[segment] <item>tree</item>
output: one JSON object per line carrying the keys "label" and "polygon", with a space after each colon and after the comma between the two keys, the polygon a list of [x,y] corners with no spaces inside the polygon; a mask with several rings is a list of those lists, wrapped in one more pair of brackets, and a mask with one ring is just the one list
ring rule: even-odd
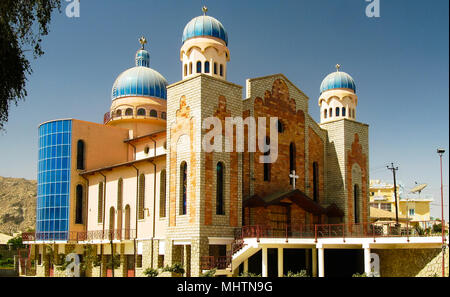
{"label": "tree", "polygon": [[32,73],[30,62],[26,56],[26,52],[32,52],[33,58],[36,58],[44,54],[41,47],[42,37],[48,34],[48,26],[51,20],[51,14],[54,9],[60,10],[61,4],[61,0],[1,0],[0,3],[0,114],[0,130],[4,130],[4,124],[8,121],[9,110],[11,103],[17,105],[19,100],[24,100],[27,94],[26,89],[26,76]]}
{"label": "tree", "polygon": [[18,250],[16,249],[24,248],[25,246],[22,241],[22,236],[20,235],[18,236],[17,236],[8,240],[7,244],[10,245],[13,250]]}

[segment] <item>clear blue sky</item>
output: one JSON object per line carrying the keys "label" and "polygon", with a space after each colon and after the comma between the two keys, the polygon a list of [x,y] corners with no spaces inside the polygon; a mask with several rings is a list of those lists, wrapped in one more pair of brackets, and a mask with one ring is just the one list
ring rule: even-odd
{"label": "clear blue sky", "polygon": [[449,0],[381,0],[381,18],[367,18],[364,11],[368,3],[363,0],[266,1],[262,0],[236,1],[160,0],[156,1],[132,0],[82,0],[80,18],[68,19],[63,11],[67,5],[64,1],[62,14],[55,14],[49,36],[44,38],[45,55],[32,63],[34,72],[28,79],[28,97],[16,107],[12,107],[6,133],[0,133],[0,175],[36,179],[37,147],[37,125],[51,119],[71,117],[101,123],[104,114],[109,108],[111,87],[117,75],[134,64],[134,55],[139,45],[137,40],[142,34],[148,38],[152,66],[173,83],[181,80],[181,66],[179,55],[183,27],[194,17],[201,15],[201,8],[205,3],[209,9],[208,14],[220,20],[228,32],[231,55],[228,71],[228,80],[245,86],[245,79],[277,73],[283,73],[310,97],[310,113],[317,121],[319,117],[318,99],[320,82],[338,64],[355,79],[359,98],[357,120],[370,124],[370,177],[392,181],[392,174],[384,167],[392,162],[399,167],[398,178],[409,189],[416,182],[429,184],[422,194],[434,195],[432,215],[440,214],[440,188],[439,159],[435,148],[442,147],[447,150],[444,159],[444,188],[448,218],[449,82]]}

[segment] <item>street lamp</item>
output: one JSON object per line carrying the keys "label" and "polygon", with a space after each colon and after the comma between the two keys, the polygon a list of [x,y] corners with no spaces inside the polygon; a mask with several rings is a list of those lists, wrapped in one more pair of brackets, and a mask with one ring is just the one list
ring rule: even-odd
{"label": "street lamp", "polygon": [[445,240],[445,224],[444,217],[443,196],[443,187],[442,166],[442,157],[446,150],[442,149],[437,149],[437,152],[440,158],[440,164],[441,184],[441,220],[442,240],[442,277],[445,277],[445,247],[446,249]]}

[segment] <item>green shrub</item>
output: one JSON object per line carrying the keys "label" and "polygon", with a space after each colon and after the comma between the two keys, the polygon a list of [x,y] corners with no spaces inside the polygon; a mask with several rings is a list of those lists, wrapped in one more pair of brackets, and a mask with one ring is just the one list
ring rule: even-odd
{"label": "green shrub", "polygon": [[366,273],[361,273],[363,274],[357,273],[356,273],[351,276],[353,277],[367,277]]}
{"label": "green shrub", "polygon": [[239,277],[261,277],[261,274],[259,274],[248,272],[244,272],[240,274]]}
{"label": "green shrub", "polygon": [[149,268],[145,269],[143,273],[148,277],[157,277],[159,273],[158,270],[152,268]]}
{"label": "green shrub", "polygon": [[201,277],[214,277],[217,269],[215,268],[210,270],[209,270],[201,274]]}
{"label": "green shrub", "polygon": [[295,273],[290,271],[289,270],[286,276],[287,277],[309,277],[309,276],[306,270],[302,270],[300,271]]}
{"label": "green shrub", "polygon": [[183,267],[180,263],[175,263],[171,266],[167,266],[162,269],[163,272],[169,272],[177,274],[184,274],[185,271]]}

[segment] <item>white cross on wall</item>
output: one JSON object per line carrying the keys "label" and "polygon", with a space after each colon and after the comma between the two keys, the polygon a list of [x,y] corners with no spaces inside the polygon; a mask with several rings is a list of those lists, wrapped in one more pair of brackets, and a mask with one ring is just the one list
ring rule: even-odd
{"label": "white cross on wall", "polygon": [[298,180],[299,176],[295,174],[295,169],[294,171],[293,169],[292,174],[289,175],[290,178],[292,178],[293,183],[292,181],[293,189],[295,190],[296,188],[295,183],[297,178]]}

